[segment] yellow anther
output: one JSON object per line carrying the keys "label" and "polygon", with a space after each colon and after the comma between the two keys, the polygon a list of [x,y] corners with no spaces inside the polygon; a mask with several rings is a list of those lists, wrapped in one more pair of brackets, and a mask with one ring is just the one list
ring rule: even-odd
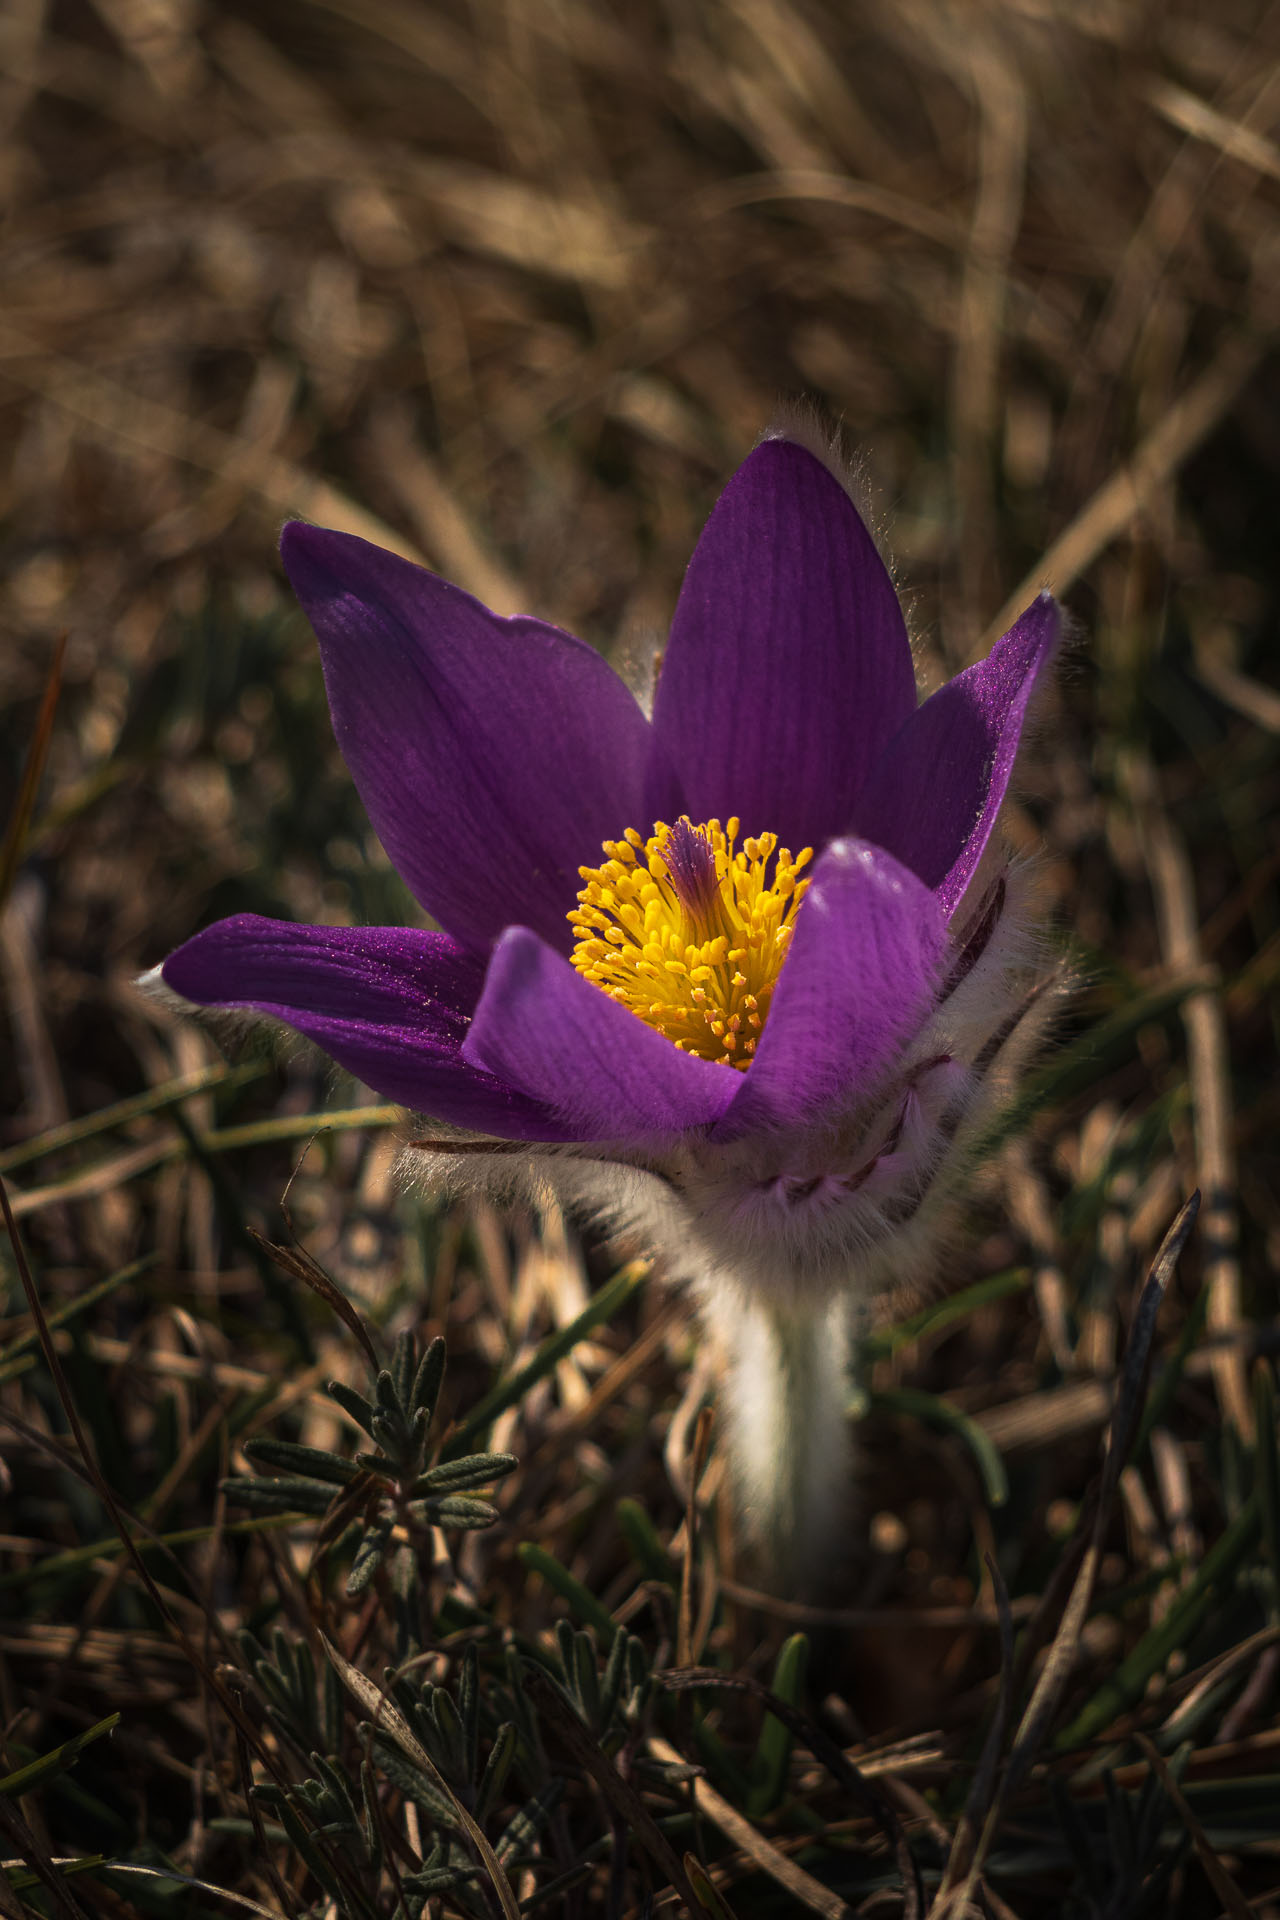
{"label": "yellow anther", "polygon": [[738,846],[739,818],[695,825],[684,816],[673,828],[660,821],[646,840],[634,827],[602,845],[606,858],[599,867],[579,869],[584,885],[568,918],[575,931],[574,964],[580,972],[686,1052],[745,1071],[754,1053],[808,882],[800,873],[813,857],[809,848],[795,858],[770,832],[750,837]]}

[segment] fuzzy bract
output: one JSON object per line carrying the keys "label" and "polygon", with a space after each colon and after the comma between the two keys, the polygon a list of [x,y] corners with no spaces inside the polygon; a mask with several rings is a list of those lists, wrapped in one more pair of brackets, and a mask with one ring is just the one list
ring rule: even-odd
{"label": "fuzzy bract", "polygon": [[761,442],[727,486],[691,559],[648,713],[595,650],[539,619],[499,619],[457,586],[354,537],[293,523],[282,537],[284,563],[319,640],[336,736],[379,838],[436,929],[299,926],[245,915],[208,927],[163,963],[163,983],[189,1003],[254,1010],[302,1033],[379,1093],[428,1118],[422,1165],[506,1184],[527,1177],[644,1230],[679,1273],[816,1302],[857,1278],[909,1270],[951,1183],[948,1173],[1005,1079],[1020,1042],[1036,962],[1021,932],[1024,880],[992,837],[1033,691],[1059,636],[1059,609],[1042,594],[983,659],[919,704],[906,628],[891,580],[836,468],[796,438]]}

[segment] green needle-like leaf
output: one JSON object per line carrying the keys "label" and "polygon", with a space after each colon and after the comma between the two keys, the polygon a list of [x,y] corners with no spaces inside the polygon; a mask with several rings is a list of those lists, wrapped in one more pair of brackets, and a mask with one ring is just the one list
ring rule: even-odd
{"label": "green needle-like leaf", "polygon": [[514,1723],[507,1721],[499,1727],[493,1741],[477,1791],[475,1813],[476,1820],[483,1825],[499,1799],[518,1746],[518,1733]]}
{"label": "green needle-like leaf", "polygon": [[358,1547],[347,1582],[347,1593],[353,1597],[364,1591],[373,1579],[391,1544],[394,1522],[390,1516],[386,1516],[365,1530]]}
{"label": "green needle-like leaf", "polygon": [[243,1449],[247,1457],[257,1463],[280,1468],[286,1473],[302,1475],[336,1485],[348,1485],[359,1477],[360,1465],[327,1450],[263,1436],[246,1441]]}
{"label": "green needle-like leaf", "polygon": [[372,1437],[374,1409],[366,1398],[343,1382],[334,1380],[327,1383],[326,1391],[350,1418]]}
{"label": "green needle-like leaf", "polygon": [[514,1471],[519,1463],[515,1456],[507,1454],[477,1454],[443,1462],[429,1469],[415,1481],[409,1491],[413,1497],[459,1492],[488,1485]]}
{"label": "green needle-like leaf", "polygon": [[415,1411],[425,1411],[428,1423],[433,1418],[446,1368],[446,1344],[442,1337],[437,1337],[429,1343],[419,1364],[406,1404]]}
{"label": "green needle-like leaf", "polygon": [[488,1503],[468,1495],[449,1495],[442,1498],[413,1503],[412,1511],[422,1510],[422,1515],[434,1524],[445,1528],[454,1527],[468,1530],[486,1527],[494,1523],[499,1517],[498,1510]]}
{"label": "green needle-like leaf", "polygon": [[324,1515],[332,1503],[333,1495],[329,1487],[316,1481],[295,1478],[255,1479],[233,1476],[219,1483],[228,1497],[259,1512],[267,1513],[299,1511],[317,1517]]}

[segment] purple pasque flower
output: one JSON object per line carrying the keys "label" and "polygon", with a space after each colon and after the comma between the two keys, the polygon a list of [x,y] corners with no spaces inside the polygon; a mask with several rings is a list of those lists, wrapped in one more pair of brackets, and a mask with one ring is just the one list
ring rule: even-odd
{"label": "purple pasque flower", "polygon": [[943,1171],[989,1101],[1012,1051],[1032,961],[1015,937],[1021,882],[992,837],[1033,690],[1059,636],[1059,609],[1043,594],[983,659],[918,705],[907,629],[889,576],[843,482],[825,459],[790,437],[764,439],[728,484],[689,563],[649,715],[595,650],[536,618],[501,619],[445,580],[354,537],[293,523],[283,533],[284,564],[319,639],[335,733],[373,824],[397,870],[440,929],[304,927],[245,915],[208,927],[163,963],[165,986],[202,1007],[253,1009],[302,1033],[381,1094],[439,1122],[437,1165],[512,1175],[515,1158],[572,1197],[644,1224],[682,1272],[758,1281],[784,1298],[828,1298],[857,1265],[894,1264],[946,1187]]}

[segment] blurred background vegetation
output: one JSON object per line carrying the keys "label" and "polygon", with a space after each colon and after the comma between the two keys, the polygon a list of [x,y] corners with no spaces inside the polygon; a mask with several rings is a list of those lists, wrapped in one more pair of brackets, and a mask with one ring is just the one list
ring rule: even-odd
{"label": "blurred background vegetation", "polygon": [[[266,1710],[305,1691],[319,1630],[370,1674],[429,1648],[428,1679],[514,1706],[513,1647],[573,1701],[630,1796],[620,1803],[559,1724],[520,1728],[519,1789],[492,1787],[510,1894],[549,1912],[636,1914],[678,1877],[644,1826],[737,1914],[916,1912],[961,1887],[987,1812],[973,1912],[1280,1914],[1275,1274],[1279,1256],[1280,13],[1262,0],[9,0],[0,18],[0,1164],[49,1329],[36,1326],[11,1247],[0,1253],[0,1911],[214,1914],[226,1900],[171,1879],[64,1878],[50,1863],[102,1853],[236,1890],[259,1911],[509,1910],[463,1827],[437,1886],[396,1890],[431,1853],[425,1787],[376,1769],[356,1851],[332,1865],[333,1806],[307,1811],[306,1745]],[[976,656],[1042,582],[1064,595],[1078,632],[1024,763],[1007,830],[1040,860],[1054,939],[1076,958],[1082,986],[975,1194],[934,1303],[888,1301],[871,1338],[862,1470],[838,1606],[821,1611],[769,1602],[741,1583],[714,1455],[696,1421],[707,1388],[685,1307],[570,1224],[400,1196],[394,1116],[310,1057],[229,1065],[131,982],[206,920],[242,909],[305,920],[397,921],[415,912],[366,825],[330,736],[313,642],[274,559],[277,527],[291,513],[373,537],[448,574],[500,611],[532,611],[570,627],[628,668],[646,657],[670,617],[684,564],[717,490],[782,402],[812,399],[856,456],[905,596],[923,689]],[[361,1595],[332,1571],[315,1519],[289,1525],[218,1490],[255,1433],[352,1453],[351,1429],[322,1388],[366,1380],[358,1342],[252,1235],[297,1235],[375,1330],[448,1335],[438,1424],[522,1462],[494,1493],[491,1527],[436,1538],[409,1616],[384,1567]],[[1097,1541],[1091,1600],[1074,1627],[1063,1610],[1138,1288],[1182,1197],[1205,1204],[1155,1335],[1157,1385]],[[792,1745],[743,1694],[652,1698],[618,1677],[603,1709],[563,1622],[646,1670],[700,1662],[771,1685],[810,1717]],[[1063,1689],[1028,1772],[979,1765],[985,1728],[1005,1751],[1041,1647],[1052,1641]],[[355,1782],[363,1749],[329,1689],[311,1734]],[[875,1788],[874,1806],[820,1759],[818,1723]],[[267,1682],[237,1632],[274,1643],[296,1691]],[[1006,1586],[1026,1664],[1004,1665],[998,1605]],[[111,1739],[23,1771],[119,1712]]]}

